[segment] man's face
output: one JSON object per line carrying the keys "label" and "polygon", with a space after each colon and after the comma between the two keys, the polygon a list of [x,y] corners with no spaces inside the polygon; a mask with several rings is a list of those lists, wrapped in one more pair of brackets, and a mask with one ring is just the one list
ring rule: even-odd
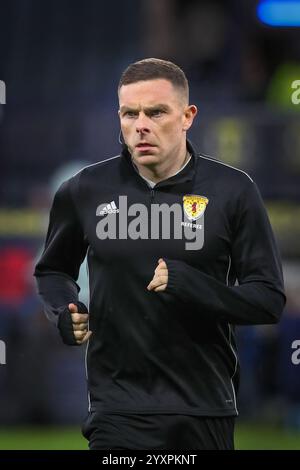
{"label": "man's face", "polygon": [[122,134],[132,156],[136,163],[147,166],[156,165],[161,162],[171,158],[179,152],[181,148],[185,147],[186,131],[191,125],[197,110],[195,106],[188,106],[183,93],[175,88],[169,80],[161,79],[142,81],[131,84],[121,86],[119,93],[119,101],[120,107],[119,112]]}

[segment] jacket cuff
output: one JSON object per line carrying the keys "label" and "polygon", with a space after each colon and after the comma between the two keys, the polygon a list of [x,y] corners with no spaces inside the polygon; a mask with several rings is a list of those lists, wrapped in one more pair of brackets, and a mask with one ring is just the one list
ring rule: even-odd
{"label": "jacket cuff", "polygon": [[165,292],[176,296],[180,298],[181,300],[186,301],[187,299],[185,298],[182,281],[184,272],[184,263],[180,261],[176,260],[170,260],[163,258],[167,266],[168,272],[168,283]]}
{"label": "jacket cuff", "polygon": [[77,305],[79,312],[82,313],[89,314],[88,309],[84,303],[80,301],[77,301],[73,302],[69,302],[71,303],[75,303],[73,304]]}

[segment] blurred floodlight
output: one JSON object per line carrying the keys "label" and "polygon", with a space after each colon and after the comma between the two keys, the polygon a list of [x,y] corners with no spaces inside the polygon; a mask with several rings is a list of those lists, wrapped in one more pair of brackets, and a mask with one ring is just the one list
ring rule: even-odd
{"label": "blurred floodlight", "polygon": [[287,26],[300,27],[300,0],[261,0],[257,7],[257,15],[260,21],[266,24],[273,26],[280,26],[278,27]]}

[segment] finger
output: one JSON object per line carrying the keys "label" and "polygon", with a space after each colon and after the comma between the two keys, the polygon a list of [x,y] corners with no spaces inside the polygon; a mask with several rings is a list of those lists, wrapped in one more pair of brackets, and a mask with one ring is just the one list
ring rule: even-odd
{"label": "finger", "polygon": [[73,324],[73,330],[76,331],[80,331],[87,330],[88,326],[88,324],[86,321],[85,323]]}
{"label": "finger", "polygon": [[87,331],[87,327],[85,330],[81,331],[73,331],[74,335],[76,339],[77,340],[82,341],[85,336],[88,330]]}
{"label": "finger", "polygon": [[157,276],[151,281],[147,287],[148,290],[151,290],[163,284],[167,284],[168,280],[168,277],[166,276]]}
{"label": "finger", "polygon": [[71,313],[78,313],[78,309],[77,305],[73,304],[75,303],[70,303],[68,306],[69,309]]}
{"label": "finger", "polygon": [[159,275],[154,277],[153,282],[156,288],[159,285],[163,284],[168,282],[168,276],[166,275],[161,274]]}
{"label": "finger", "polygon": [[74,313],[75,314],[71,314],[72,318],[72,322],[76,324],[83,323],[87,322],[89,318],[89,316],[88,314],[84,314]]}
{"label": "finger", "polygon": [[167,286],[167,284],[164,284],[154,289],[155,292],[160,292],[165,290]]}
{"label": "finger", "polygon": [[147,289],[147,290],[151,291],[153,287],[153,283],[152,285],[153,281],[152,281],[148,284]]}
{"label": "finger", "polygon": [[160,264],[159,264],[155,270],[155,273],[157,273],[161,272],[166,273],[168,270],[166,264],[164,267],[165,262],[164,264],[162,263]]}
{"label": "finger", "polygon": [[92,334],[92,331],[88,331],[82,340],[78,342],[77,340],[78,345],[79,344],[83,344],[88,341]]}
{"label": "finger", "polygon": [[148,290],[151,290],[155,288],[156,286],[157,288],[156,281],[153,279],[149,284],[147,287]]}

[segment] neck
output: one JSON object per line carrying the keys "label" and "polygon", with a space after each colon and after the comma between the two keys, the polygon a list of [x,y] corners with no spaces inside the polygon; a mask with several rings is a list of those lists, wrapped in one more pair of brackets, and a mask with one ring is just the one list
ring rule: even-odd
{"label": "neck", "polygon": [[176,158],[170,157],[172,158],[167,158],[163,161],[155,165],[150,166],[138,165],[135,160],[134,163],[138,169],[139,173],[146,178],[156,183],[157,183],[170,177],[177,173],[186,163],[189,159],[190,155],[186,148],[186,144],[183,149],[179,152]]}

